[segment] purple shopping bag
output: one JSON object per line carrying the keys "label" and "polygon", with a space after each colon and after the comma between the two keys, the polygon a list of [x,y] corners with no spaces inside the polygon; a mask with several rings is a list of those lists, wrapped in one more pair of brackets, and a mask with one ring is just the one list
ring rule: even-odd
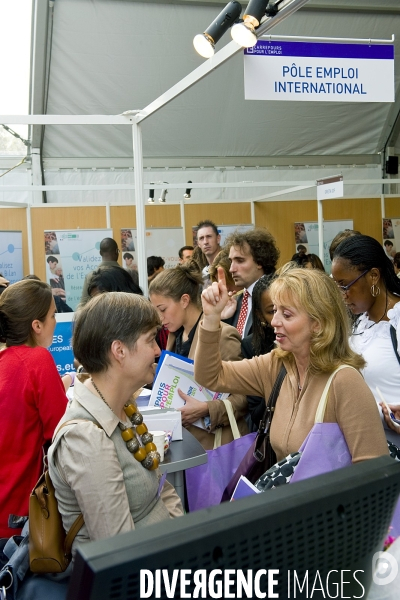
{"label": "purple shopping bag", "polygon": [[187,498],[190,512],[213,506],[220,504],[221,498],[224,490],[235,473],[241,461],[248,450],[254,443],[257,433],[251,433],[213,450],[207,450],[208,463],[185,470]]}
{"label": "purple shopping bag", "polygon": [[337,423],[320,423],[315,423],[313,427],[300,448],[302,455],[293,475],[290,481],[292,483],[322,474],[327,473],[352,464],[352,458],[342,431]]}

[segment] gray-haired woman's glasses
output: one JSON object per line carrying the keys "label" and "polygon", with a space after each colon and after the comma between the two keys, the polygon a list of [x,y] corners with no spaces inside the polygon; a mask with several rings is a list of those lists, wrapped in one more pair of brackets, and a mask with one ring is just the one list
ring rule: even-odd
{"label": "gray-haired woman's glasses", "polygon": [[340,290],[342,294],[347,294],[348,291],[351,286],[353,285],[370,270],[368,269],[362,273],[355,279],[345,286],[344,286],[337,284],[339,289]]}

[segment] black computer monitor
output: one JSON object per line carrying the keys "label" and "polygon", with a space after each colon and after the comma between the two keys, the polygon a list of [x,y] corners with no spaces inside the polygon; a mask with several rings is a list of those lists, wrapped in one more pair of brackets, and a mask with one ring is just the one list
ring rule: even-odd
{"label": "black computer monitor", "polygon": [[[297,598],[365,598],[371,582],[373,569],[372,562],[375,553],[381,550],[400,491],[400,464],[386,456],[237,501],[214,507],[108,539],[83,545],[78,551],[69,589],[68,600],[137,600],[141,598],[172,598],[195,597],[237,598],[257,597],[286,599]],[[175,576],[177,585],[166,594],[164,576],[173,587]]]}

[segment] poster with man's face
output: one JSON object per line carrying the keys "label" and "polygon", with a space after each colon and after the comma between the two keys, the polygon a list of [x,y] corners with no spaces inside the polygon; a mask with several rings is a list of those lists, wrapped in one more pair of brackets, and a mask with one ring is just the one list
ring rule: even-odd
{"label": "poster with man's face", "polygon": [[386,218],[382,220],[382,229],[383,247],[388,258],[392,261],[397,251],[397,248],[400,249],[400,218],[390,219]]}

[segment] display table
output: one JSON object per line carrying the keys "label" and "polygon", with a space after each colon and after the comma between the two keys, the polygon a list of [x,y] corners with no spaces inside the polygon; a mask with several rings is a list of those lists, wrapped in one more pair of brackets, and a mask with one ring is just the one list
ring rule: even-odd
{"label": "display table", "polygon": [[164,461],[160,464],[159,469],[161,473],[167,472],[167,479],[175,488],[184,505],[185,490],[184,475],[184,471],[189,468],[203,464],[207,462],[207,453],[194,436],[185,429],[182,432],[183,439],[178,441],[171,442],[170,447],[165,456]]}

